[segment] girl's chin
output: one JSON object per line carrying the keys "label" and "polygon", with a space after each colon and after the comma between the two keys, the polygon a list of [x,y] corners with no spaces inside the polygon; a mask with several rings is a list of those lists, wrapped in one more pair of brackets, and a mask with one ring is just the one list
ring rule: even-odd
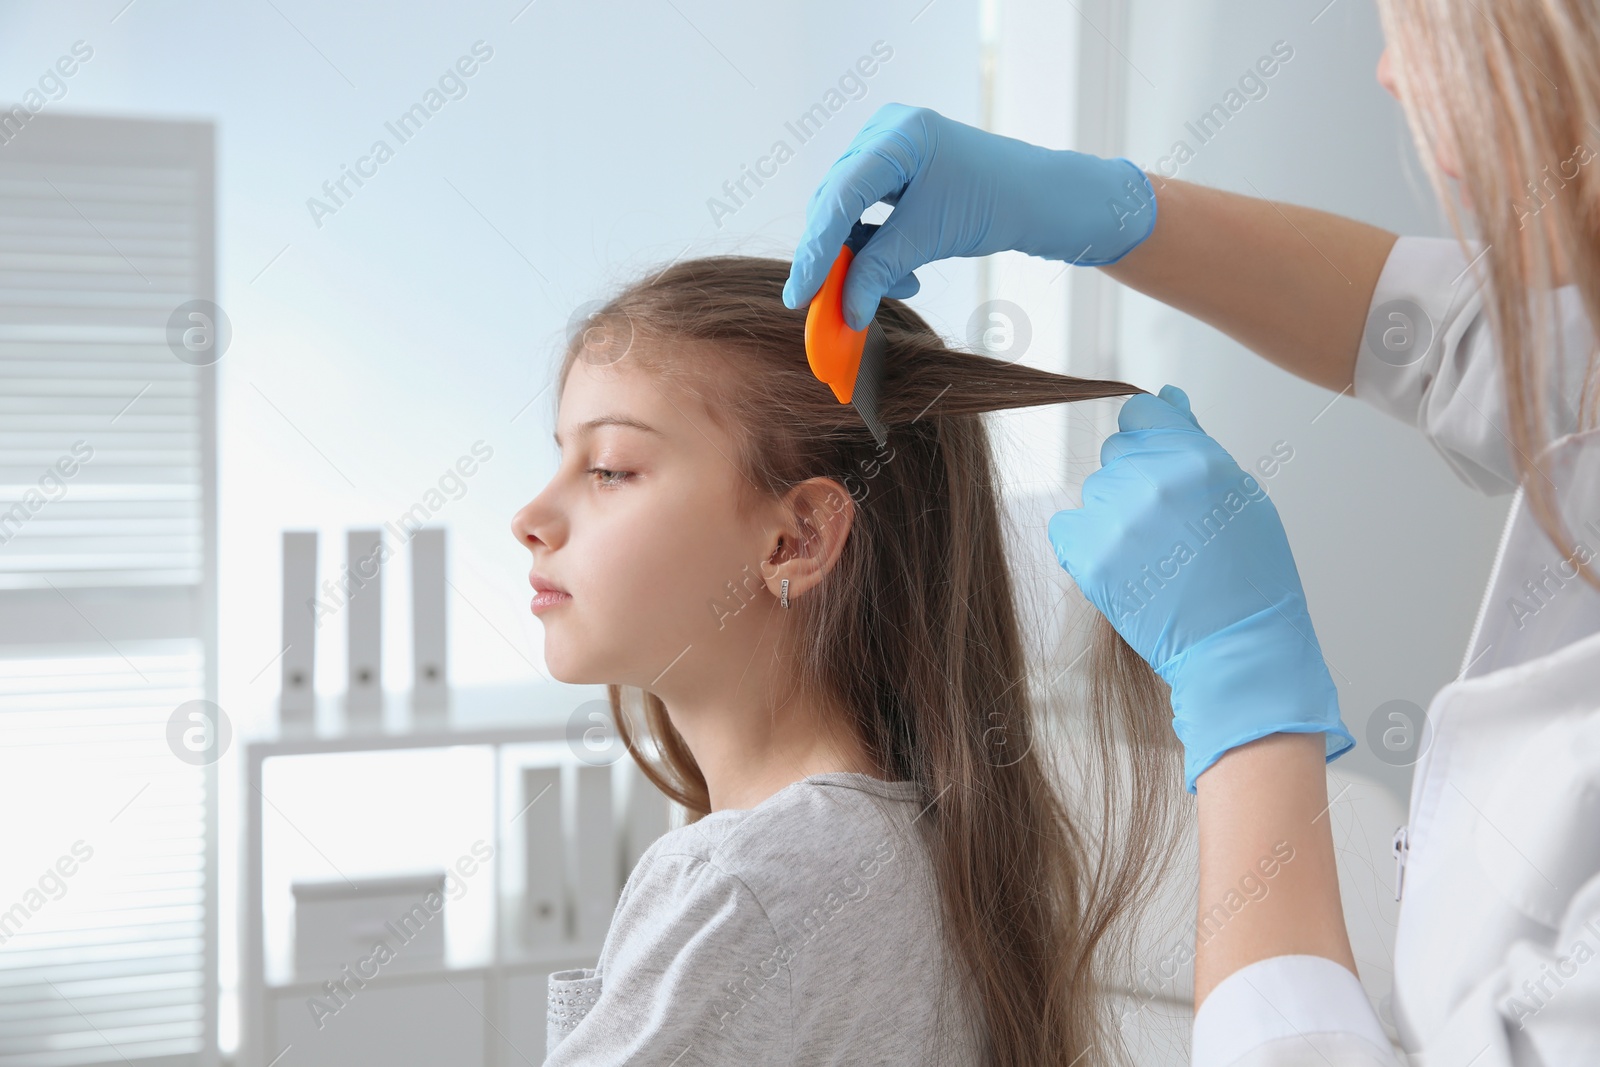
{"label": "girl's chin", "polygon": [[616,661],[603,656],[596,657],[585,653],[551,647],[551,643],[547,641],[545,651],[545,668],[550,677],[563,684],[582,685],[627,684],[618,682],[619,671]]}
{"label": "girl's chin", "polygon": [[546,664],[548,672],[553,679],[564,684],[577,685],[603,684],[597,671],[593,669],[592,665],[577,661],[566,660],[561,658],[552,659],[547,657]]}

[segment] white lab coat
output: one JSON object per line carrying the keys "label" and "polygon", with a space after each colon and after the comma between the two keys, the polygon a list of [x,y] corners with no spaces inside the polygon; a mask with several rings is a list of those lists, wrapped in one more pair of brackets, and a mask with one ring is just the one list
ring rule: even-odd
{"label": "white lab coat", "polygon": [[[1461,673],[1435,697],[1427,713],[1433,736],[1416,767],[1407,827],[1396,838],[1402,894],[1395,942],[1394,1015],[1404,1052],[1394,1050],[1354,975],[1320,956],[1286,956],[1260,961],[1229,976],[1204,1001],[1195,1017],[1192,1059],[1196,1067],[1338,1067],[1406,1063],[1419,1067],[1600,1067],[1600,594],[1575,574],[1541,530],[1518,489]],[[1393,366],[1364,343],[1355,370],[1354,395],[1421,429],[1465,481],[1490,494],[1515,490],[1503,386],[1481,292],[1455,240],[1400,237],[1372,295],[1372,310],[1405,299],[1426,311],[1436,333],[1428,354],[1407,366]],[[1550,471],[1580,557],[1600,562],[1600,431],[1575,433],[1585,353],[1592,339],[1575,286],[1554,294],[1563,331],[1565,373],[1549,385],[1562,437],[1550,449]]]}

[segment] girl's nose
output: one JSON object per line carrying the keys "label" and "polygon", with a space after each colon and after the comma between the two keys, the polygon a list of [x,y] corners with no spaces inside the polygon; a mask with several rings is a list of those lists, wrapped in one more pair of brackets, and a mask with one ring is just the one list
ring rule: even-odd
{"label": "girl's nose", "polygon": [[511,523],[511,530],[517,541],[525,547],[531,547],[544,540],[540,532],[543,526],[540,498],[535,498],[518,511],[513,517]]}
{"label": "girl's nose", "polygon": [[1381,86],[1397,99],[1399,98],[1398,88],[1394,78],[1389,50],[1387,46],[1380,55],[1376,69],[1376,79]]}

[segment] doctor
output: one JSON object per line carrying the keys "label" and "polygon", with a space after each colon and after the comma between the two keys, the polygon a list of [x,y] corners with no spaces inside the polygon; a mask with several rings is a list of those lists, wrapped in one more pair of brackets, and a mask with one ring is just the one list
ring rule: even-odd
{"label": "doctor", "polygon": [[1473,217],[1476,241],[1452,209],[1458,240],[1401,237],[1342,217],[1147,176],[1131,163],[1027,145],[895,103],[878,110],[816,190],[784,297],[791,308],[808,304],[852,222],[880,199],[895,209],[849,270],[844,306],[852,327],[866,324],[881,298],[915,293],[914,269],[935,259],[1015,250],[1093,268],[1217,327],[1281,367],[1333,391],[1346,391],[1417,427],[1478,490],[1516,495],[1459,678],[1437,694],[1426,717],[1433,738],[1416,766],[1408,826],[1395,838],[1402,896],[1395,950],[1395,1015],[1403,1051],[1391,1047],[1357,979],[1340,909],[1322,765],[1351,747],[1271,499],[1241,507],[1224,535],[1162,570],[1161,596],[1129,597],[1159,561],[1171,561],[1184,522],[1254,485],[1196,422],[1180,390],[1130,398],[1084,489],[1084,507],[1057,514],[1049,529],[1058,557],[1088,597],[1169,683],[1188,785],[1199,801],[1201,904],[1219,899],[1280,840],[1298,849],[1266,895],[1197,947],[1193,1062],[1204,1066],[1410,1063],[1427,1067],[1600,1066],[1600,559],[1600,376],[1593,353],[1600,291],[1600,10],[1592,0],[1378,0],[1388,40],[1377,77],[1400,100],[1442,200],[1454,180]]}

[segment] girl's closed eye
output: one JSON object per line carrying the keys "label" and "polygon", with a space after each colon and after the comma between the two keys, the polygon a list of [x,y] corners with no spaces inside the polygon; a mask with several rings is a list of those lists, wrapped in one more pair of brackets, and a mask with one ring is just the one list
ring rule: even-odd
{"label": "girl's closed eye", "polygon": [[592,475],[613,476],[612,480],[601,476],[600,487],[605,488],[618,485],[633,475],[634,472],[613,470],[596,466],[587,468],[585,473]]}

